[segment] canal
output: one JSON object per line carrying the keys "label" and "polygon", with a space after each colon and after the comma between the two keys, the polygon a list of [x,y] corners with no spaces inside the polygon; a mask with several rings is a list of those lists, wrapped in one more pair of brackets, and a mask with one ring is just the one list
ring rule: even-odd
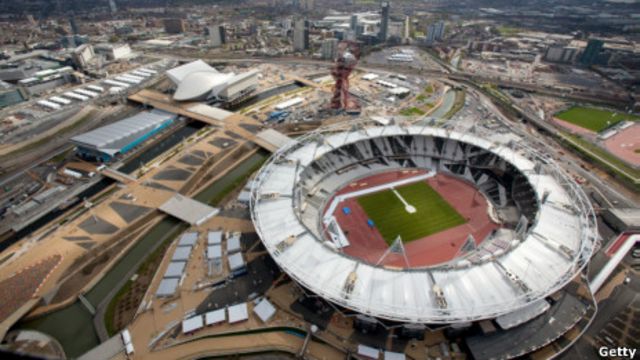
{"label": "canal", "polygon": [[[72,305],[30,321],[18,323],[14,328],[23,329],[32,329],[43,332],[52,336],[58,340],[64,349],[68,357],[77,357],[99,344],[99,340],[94,328],[92,316],[78,300]],[[166,217],[143,236],[85,296],[95,308],[102,300],[135,265],[150,252],[154,245],[166,238],[167,234],[175,235],[187,227],[180,221],[170,217]],[[204,189],[194,197],[200,201],[209,203],[213,200],[217,199],[227,191],[231,185],[238,184],[264,162],[269,155],[265,152],[258,152],[239,164],[225,175]]]}
{"label": "canal", "polygon": [[455,102],[456,95],[456,91],[450,90],[445,93],[441,105],[429,116],[439,119],[443,118],[451,109]]}
{"label": "canal", "polygon": [[158,142],[149,147],[142,152],[133,156],[131,159],[127,159],[126,162],[116,169],[124,173],[130,174],[134,172],[144,165],[175,146],[194,134],[205,126],[205,123],[192,121],[168,135]]}

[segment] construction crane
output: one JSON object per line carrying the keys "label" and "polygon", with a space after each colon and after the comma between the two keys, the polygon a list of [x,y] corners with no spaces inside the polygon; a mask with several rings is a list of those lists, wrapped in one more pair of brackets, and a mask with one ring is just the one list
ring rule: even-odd
{"label": "construction crane", "polygon": [[360,49],[358,44],[353,41],[341,41],[337,47],[337,52],[334,65],[331,74],[335,81],[332,98],[330,104],[331,109],[339,110],[343,110],[349,113],[359,113],[360,107],[356,100],[349,96],[349,76],[357,64],[360,56]]}

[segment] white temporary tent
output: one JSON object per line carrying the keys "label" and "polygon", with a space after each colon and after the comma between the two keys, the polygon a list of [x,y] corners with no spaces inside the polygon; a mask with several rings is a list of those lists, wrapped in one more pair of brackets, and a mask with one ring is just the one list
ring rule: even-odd
{"label": "white temporary tent", "polygon": [[253,311],[263,322],[267,322],[275,315],[276,311],[275,307],[265,298],[264,298],[256,304]]}
{"label": "white temporary tent", "polygon": [[247,303],[242,303],[228,307],[227,312],[228,310],[228,323],[234,323],[244,321],[248,319],[248,310]]}

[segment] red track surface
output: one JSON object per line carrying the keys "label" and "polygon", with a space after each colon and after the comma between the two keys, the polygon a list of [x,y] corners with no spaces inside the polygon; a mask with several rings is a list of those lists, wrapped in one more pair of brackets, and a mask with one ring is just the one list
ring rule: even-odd
{"label": "red track surface", "polygon": [[606,255],[610,257],[614,255],[621,247],[627,240],[627,239],[633,235],[635,234],[631,233],[623,233],[619,235],[619,236],[605,251]]}
{"label": "red track surface", "polygon": [[604,141],[605,146],[608,151],[627,162],[635,166],[640,166],[640,153],[635,153],[636,150],[640,149],[640,124],[635,124],[621,131]]}
{"label": "red track surface", "polygon": [[[454,258],[470,233],[474,236],[477,245],[493,230],[499,227],[489,217],[487,213],[488,206],[487,201],[473,186],[459,179],[443,174],[439,174],[426,180],[430,186],[434,189],[467,220],[467,223],[406,243],[405,247],[410,267],[421,267],[434,265],[446,262]],[[334,215],[351,244],[343,249],[346,254],[356,257],[373,264],[377,263],[388,247],[382,236],[376,228],[370,228],[367,224],[367,215],[359,205],[356,198],[351,198],[341,203],[335,210]],[[395,171],[372,176],[355,182],[338,191],[337,195],[359,190],[424,173],[426,171]],[[396,267],[406,267],[404,259],[401,255],[389,254],[381,264]],[[352,211],[349,215],[345,215],[341,209],[346,206]]]}
{"label": "red track surface", "polygon": [[577,125],[560,119],[554,116],[553,120],[555,123],[575,134],[586,135],[591,137],[595,137],[597,135],[595,132]]}

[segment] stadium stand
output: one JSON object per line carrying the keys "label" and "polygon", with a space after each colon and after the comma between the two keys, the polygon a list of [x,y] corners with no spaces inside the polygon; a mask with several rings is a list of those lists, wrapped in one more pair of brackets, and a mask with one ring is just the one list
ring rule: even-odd
{"label": "stadium stand", "polygon": [[[336,125],[299,138],[278,151],[256,176],[251,205],[251,213],[257,233],[277,264],[304,288],[340,306],[383,319],[410,323],[456,323],[492,318],[521,309],[563,288],[586,264],[597,241],[595,215],[585,194],[555,165],[522,144],[494,142],[487,138],[423,126],[377,126],[350,124],[347,126]],[[481,247],[469,252],[452,263],[420,269],[385,268],[344,254],[336,249],[321,225],[327,203],[336,191],[346,184],[364,176],[399,169],[423,169],[455,177],[472,184],[499,210],[516,214],[504,219],[503,229],[490,234]]]}

